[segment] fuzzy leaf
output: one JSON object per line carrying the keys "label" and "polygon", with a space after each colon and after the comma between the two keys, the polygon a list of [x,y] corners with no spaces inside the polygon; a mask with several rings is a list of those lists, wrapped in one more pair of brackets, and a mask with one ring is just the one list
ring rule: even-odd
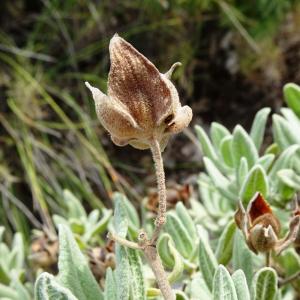
{"label": "fuzzy leaf", "polygon": [[259,151],[260,148],[263,140],[265,129],[266,124],[268,116],[271,110],[270,108],[264,108],[260,110],[256,113],[251,129],[250,134],[250,135],[258,151]]}
{"label": "fuzzy leaf", "polygon": [[258,159],[257,164],[261,165],[267,173],[275,158],[275,155],[270,153],[271,154],[266,154]]}
{"label": "fuzzy leaf", "polygon": [[75,300],[79,299],[77,298],[72,294],[70,290],[62,286],[55,280],[54,276],[48,273],[44,272],[37,279],[35,285],[35,299],[38,300]]}
{"label": "fuzzy leaf", "polygon": [[187,230],[189,235],[190,236],[192,240],[194,240],[198,237],[197,236],[195,225],[187,209],[182,202],[178,202],[176,205],[176,212],[179,218]]}
{"label": "fuzzy leaf", "polygon": [[300,119],[300,88],[297,84],[291,83],[289,83],[285,85],[283,90],[284,96],[284,98],[287,104],[295,113]]}
{"label": "fuzzy leaf", "polygon": [[83,300],[103,299],[103,295],[101,290],[89,268],[88,264],[85,258],[81,252],[69,228],[63,225],[59,225],[59,243],[60,247],[59,256],[58,266],[59,270],[58,282],[63,286],[69,289],[78,299]]}
{"label": "fuzzy leaf", "polygon": [[117,295],[117,288],[114,273],[110,267],[106,270],[105,288],[104,295],[104,299],[107,300],[118,300]]}
{"label": "fuzzy leaf", "polygon": [[141,259],[137,251],[137,250],[130,249],[128,248],[127,250],[130,267],[131,270],[130,283],[133,297],[134,295],[134,300],[145,300],[146,298],[145,290],[145,286],[142,268],[142,264]]}
{"label": "fuzzy leaf", "polygon": [[234,167],[234,161],[232,149],[233,142],[233,138],[231,135],[227,135],[229,136],[224,137],[221,142],[220,145],[220,152],[222,156],[223,160],[227,166],[232,167],[230,168]]}
{"label": "fuzzy leaf", "polygon": [[225,137],[231,134],[230,133],[227,128],[220,124],[216,122],[213,122],[211,125],[210,130],[210,134],[213,145],[214,145],[215,149],[219,149],[222,141],[224,137]]}
{"label": "fuzzy leaf", "polygon": [[252,299],[255,300],[271,300],[276,299],[277,289],[277,280],[278,282],[277,274],[274,269],[267,267],[260,269],[255,275],[253,279],[252,288]]}
{"label": "fuzzy leaf", "polygon": [[281,169],[277,174],[280,179],[284,184],[293,189],[297,191],[299,191],[300,189],[300,176],[295,173],[292,169]]}
{"label": "fuzzy leaf", "polygon": [[213,280],[215,272],[218,266],[217,260],[210,246],[205,229],[198,225],[197,228],[200,241],[199,244],[199,262],[200,270],[207,285],[207,286],[211,292],[213,288]]}
{"label": "fuzzy leaf", "polygon": [[240,194],[240,198],[245,206],[246,205],[247,205],[256,192],[260,192],[266,199],[269,191],[268,180],[265,170],[259,165],[255,165],[249,172],[241,188]]}
{"label": "fuzzy leaf", "polygon": [[249,289],[247,283],[247,281],[245,275],[243,271],[239,269],[240,270],[235,271],[232,276],[233,283],[234,283],[237,295],[238,300],[250,300],[250,296]]}
{"label": "fuzzy leaf", "polygon": [[275,142],[278,144],[281,149],[282,150],[286,149],[290,146],[295,144],[299,144],[300,146],[300,137],[299,137],[290,123],[282,117],[278,115],[274,114],[273,117],[273,134]]}
{"label": "fuzzy leaf", "polygon": [[167,233],[164,233],[160,235],[157,245],[158,252],[164,265],[171,269],[174,267],[175,262],[173,257],[170,251],[169,244],[168,244],[170,239],[171,241],[172,237]]}
{"label": "fuzzy leaf", "polygon": [[85,210],[79,200],[79,199],[76,198],[75,195],[68,190],[64,190],[63,193],[63,198],[67,206],[68,210],[68,217],[70,218],[79,219],[84,218],[85,220],[87,216]]}
{"label": "fuzzy leaf", "polygon": [[237,125],[234,130],[233,133],[233,140],[232,145],[233,157],[235,166],[239,167],[240,159],[244,156],[247,160],[249,168],[250,168],[255,164],[258,159],[258,153],[256,147],[254,143],[246,131],[239,125]]}
{"label": "fuzzy leaf", "polygon": [[249,171],[248,167],[248,163],[245,157],[242,157],[240,161],[240,162],[237,174],[237,180],[239,185],[241,186],[245,180],[246,177]]}
{"label": "fuzzy leaf", "polygon": [[175,214],[173,212],[169,212],[167,215],[167,222],[165,226],[166,230],[172,237],[178,250],[184,258],[190,258],[193,252],[193,247],[194,245],[192,239],[187,230],[187,229],[181,221],[179,217]]}
{"label": "fuzzy leaf", "polygon": [[232,260],[233,269],[236,270],[240,269],[244,271],[247,281],[248,284],[250,284],[252,279],[253,273],[253,255],[251,251],[250,251],[240,230],[236,230],[234,240],[234,242]]}
{"label": "fuzzy leaf", "polygon": [[230,260],[232,256],[233,245],[234,235],[236,227],[235,223],[236,222],[232,221],[231,222],[227,224],[227,225],[223,231],[220,238],[219,238],[215,255],[217,259],[219,264],[221,264],[226,265]]}
{"label": "fuzzy leaf", "polygon": [[214,276],[213,283],[213,300],[238,300],[234,284],[230,275],[228,271],[223,265],[219,265],[219,266]]}

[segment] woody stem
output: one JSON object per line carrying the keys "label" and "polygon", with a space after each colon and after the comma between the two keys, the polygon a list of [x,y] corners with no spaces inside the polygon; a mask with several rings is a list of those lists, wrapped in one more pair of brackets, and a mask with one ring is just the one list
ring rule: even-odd
{"label": "woody stem", "polygon": [[155,244],[159,236],[160,232],[166,221],[166,195],[165,176],[162,156],[160,146],[157,140],[155,139],[154,138],[151,144],[151,150],[155,167],[157,182],[157,184],[159,203],[157,216],[155,222],[155,229],[151,240],[153,244]]}

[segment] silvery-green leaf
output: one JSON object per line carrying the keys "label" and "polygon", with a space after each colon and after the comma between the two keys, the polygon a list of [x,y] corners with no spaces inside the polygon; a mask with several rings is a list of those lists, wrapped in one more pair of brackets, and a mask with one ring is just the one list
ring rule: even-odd
{"label": "silvery-green leaf", "polygon": [[210,129],[210,134],[212,142],[215,148],[215,149],[219,149],[220,147],[221,142],[225,136],[231,135],[227,128],[220,124],[216,122],[212,122]]}
{"label": "silvery-green leaf", "polygon": [[237,125],[234,130],[233,133],[232,149],[233,153],[233,158],[235,166],[238,167],[240,162],[241,157],[245,157],[247,160],[249,168],[250,168],[255,164],[258,159],[258,152],[254,143],[251,138],[245,130],[239,125]]}
{"label": "silvery-green leaf", "polygon": [[174,266],[172,271],[171,272],[168,277],[168,280],[170,283],[171,284],[175,282],[180,278],[182,274],[184,269],[184,265],[183,260],[180,254],[177,250],[172,239],[169,239],[168,242],[168,246],[170,250],[170,252],[174,259]]}
{"label": "silvery-green leaf", "polygon": [[300,128],[300,118],[293,112],[294,111],[288,108],[284,107],[280,109],[280,111],[285,118],[296,130]]}
{"label": "silvery-green leaf", "polygon": [[182,202],[178,202],[176,205],[176,212],[179,218],[187,230],[192,240],[194,240],[198,237],[197,236],[195,225],[188,211]]}
{"label": "silvery-green leaf", "polygon": [[193,241],[184,225],[181,221],[177,215],[170,211],[167,215],[167,222],[165,226],[166,231],[171,235],[175,243],[176,247],[183,257],[188,259],[191,256],[193,252]]}
{"label": "silvery-green leaf", "polygon": [[243,183],[244,182],[249,170],[248,167],[248,163],[246,158],[244,157],[242,157],[240,162],[237,174],[238,185],[239,183],[240,187]]}
{"label": "silvery-green leaf", "polygon": [[24,261],[25,257],[24,253],[25,253],[23,238],[21,234],[22,233],[15,233],[14,236],[12,246],[12,252],[10,256],[10,266],[8,266],[12,269],[20,269],[24,267]]}
{"label": "silvery-green leaf", "polygon": [[220,145],[220,152],[223,159],[223,160],[227,166],[232,167],[230,168],[234,167],[234,161],[232,148],[233,146],[233,137],[232,135],[228,135],[221,140]]}
{"label": "silvery-green leaf", "polygon": [[37,279],[35,285],[35,300],[75,300],[79,299],[75,297],[70,290],[60,285],[56,280],[53,275],[52,275],[48,273],[44,272]]}
{"label": "silvery-green leaf", "polygon": [[260,192],[265,198],[268,196],[269,188],[268,183],[268,179],[265,170],[259,165],[255,165],[249,172],[246,178],[245,179],[240,191],[240,198],[245,206],[246,205],[247,205],[256,192]]}
{"label": "silvery-green leaf", "polygon": [[300,119],[300,88],[297,84],[291,83],[289,83],[285,85],[283,90],[284,96],[284,98],[287,104],[298,116]]}
{"label": "silvery-green leaf", "polygon": [[134,295],[134,300],[144,300],[146,299],[145,286],[143,273],[142,268],[142,262],[137,250],[127,248],[127,252],[131,271],[130,282],[130,284],[133,297]]}
{"label": "silvery-green leaf", "polygon": [[104,296],[104,300],[118,300],[117,297],[117,289],[114,272],[113,272],[111,268],[109,267],[106,271],[105,285]]}
{"label": "silvery-green leaf", "polygon": [[265,154],[274,154],[275,156],[279,155],[280,151],[279,147],[276,143],[272,143],[274,144],[269,145],[266,149],[264,153]]}
{"label": "silvery-green leaf", "polygon": [[125,247],[118,244],[116,244],[116,266],[115,275],[117,290],[117,299],[128,300],[130,295],[130,282],[131,280],[130,267],[126,249]]}
{"label": "silvery-green leaf", "polygon": [[209,300],[212,299],[212,295],[205,282],[201,273],[197,273],[193,278],[190,285],[190,294],[191,300],[194,300],[205,299]]}
{"label": "silvery-green leaf", "polygon": [[85,258],[81,252],[69,228],[63,225],[59,225],[59,243],[60,247],[58,265],[59,272],[58,281],[61,285],[69,289],[78,299],[83,300],[103,299],[103,295],[101,290],[93,275],[90,270],[87,262]]}
{"label": "silvery-green leaf", "polygon": [[124,203],[128,219],[129,225],[130,226],[133,228],[138,229],[140,228],[140,224],[139,217],[135,208],[132,204],[127,198],[128,197],[124,197]]}
{"label": "silvery-green leaf", "polygon": [[54,223],[57,228],[60,226],[58,225],[63,225],[69,227],[70,225],[68,221],[69,220],[67,220],[63,217],[62,217],[59,215],[54,214],[53,216],[52,214],[52,218]]}
{"label": "silvery-green leaf", "polygon": [[232,278],[235,288],[237,295],[238,300],[250,300],[250,295],[249,290],[244,272],[240,269],[233,273]]}
{"label": "silvery-green leaf", "polygon": [[298,145],[292,145],[282,152],[278,158],[275,162],[269,174],[270,180],[275,186],[279,179],[277,176],[277,172],[282,169],[288,169],[293,167],[293,163],[294,157],[296,153],[300,153],[300,146]]}
{"label": "silvery-green leaf", "polygon": [[[3,265],[3,263],[0,263],[0,283],[7,284],[9,284],[11,279],[10,277],[9,270],[8,268]],[[1,257],[3,257],[2,255]]]}
{"label": "silvery-green leaf", "polygon": [[292,169],[281,169],[283,170],[278,171],[277,175],[284,184],[293,189],[297,191],[299,191],[300,189],[300,176],[295,173]]}
{"label": "silvery-green leaf", "polygon": [[107,228],[108,223],[111,218],[112,214],[112,211],[110,210],[105,210],[107,209],[103,210],[103,215],[101,219],[95,224],[90,226],[83,236],[83,240],[87,242],[94,236],[102,234]]}
{"label": "silvery-green leaf", "polygon": [[201,145],[202,153],[203,151],[203,156],[206,156],[215,161],[218,159],[214,148],[210,141],[210,140],[205,131],[198,125],[195,126],[196,133]]}
{"label": "silvery-green leaf", "polygon": [[32,298],[25,286],[21,283],[17,273],[16,272],[13,276],[12,283],[11,281],[10,285],[13,289],[17,291],[19,299],[26,300],[31,300]]}
{"label": "silvery-green leaf", "polygon": [[218,266],[217,260],[211,248],[207,237],[207,233],[204,228],[199,225],[197,227],[200,241],[199,244],[199,261],[200,271],[210,291],[212,291],[213,285],[213,280],[215,272]]}
{"label": "silvery-green leaf", "polygon": [[247,281],[248,285],[250,284],[252,279],[253,273],[253,254],[249,249],[246,243],[245,239],[240,230],[236,230],[234,240],[234,242],[232,260],[233,269],[236,270],[241,269],[244,271]]}
{"label": "silvery-green leaf", "polygon": [[230,181],[223,175],[209,158],[205,157],[204,156],[203,160],[207,171],[211,179],[216,187],[220,192],[223,196],[229,199],[234,202],[236,202],[237,198],[238,197],[229,190]]}
{"label": "silvery-green leaf", "polygon": [[272,300],[276,298],[278,280],[276,271],[273,269],[269,267],[265,267],[261,269],[255,274],[255,275],[253,279],[252,286],[252,299],[255,300]]}
{"label": "silvery-green leaf", "polygon": [[68,209],[68,217],[71,218],[75,218],[80,219],[83,217],[85,220],[87,216],[85,210],[78,199],[75,197],[73,193],[72,193],[68,190],[64,190],[63,193],[63,198]]}
{"label": "silvery-green leaf", "polygon": [[126,199],[124,195],[120,193],[114,193],[113,197],[114,205],[115,203],[114,218],[114,224],[115,230],[116,232],[119,237],[125,238],[127,233],[128,227],[128,223],[127,212],[125,206],[125,199]]}
{"label": "silvery-green leaf", "polygon": [[286,120],[282,117],[276,114],[274,114],[272,118],[273,118],[273,127],[272,125],[274,139],[281,149],[283,150],[294,144],[299,144],[300,146],[300,138],[295,131],[292,125]]}
{"label": "silvery-green leaf", "polygon": [[[117,290],[117,299],[125,300],[129,299],[130,293],[130,267],[126,248],[117,243],[115,249],[116,255],[116,266],[115,275]],[[127,234],[128,226],[127,212],[125,206],[124,202],[125,196],[120,193],[114,193],[113,198],[115,206],[114,215],[114,226],[116,233],[119,237],[125,238]]]}
{"label": "silvery-green leaf", "polygon": [[227,224],[222,233],[220,238],[219,238],[215,254],[219,264],[221,264],[226,265],[230,260],[232,255],[233,245],[234,235],[236,227],[235,223],[236,222],[232,221],[231,222]]}
{"label": "silvery-green leaf", "polygon": [[[0,299],[16,300],[20,300],[20,299],[16,290],[11,287],[7,286],[9,285],[1,284],[0,282]],[[40,299],[35,299],[38,300]]]}
{"label": "silvery-green leaf", "polygon": [[250,134],[250,135],[258,151],[259,151],[260,148],[263,140],[265,129],[266,124],[268,116],[271,110],[270,108],[264,108],[260,110],[256,113],[251,129]]}
{"label": "silvery-green leaf", "polygon": [[219,265],[219,266],[216,271],[213,280],[213,299],[216,300],[238,300],[234,284],[230,275],[228,271],[223,265]]}
{"label": "silvery-green leaf", "polygon": [[275,155],[270,153],[271,154],[266,154],[259,158],[257,162],[257,164],[261,165],[267,173],[269,169],[273,162],[275,158]]}
{"label": "silvery-green leaf", "polygon": [[164,233],[162,234],[161,234],[158,240],[157,245],[158,252],[164,265],[171,269],[174,267],[175,262],[173,257],[170,251],[169,244],[168,244],[170,239],[172,239],[172,238],[168,233]]}

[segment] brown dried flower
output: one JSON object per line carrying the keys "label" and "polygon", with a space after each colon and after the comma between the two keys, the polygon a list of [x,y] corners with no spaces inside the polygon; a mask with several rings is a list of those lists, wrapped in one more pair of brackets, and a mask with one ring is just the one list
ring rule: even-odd
{"label": "brown dried flower", "polygon": [[284,239],[279,239],[280,229],[281,228],[279,220],[274,214],[270,206],[269,205],[260,193],[256,193],[255,195],[249,203],[246,212],[240,201],[239,207],[235,215],[235,220],[238,227],[242,230],[250,249],[257,254],[259,252],[268,252],[274,249],[278,255],[280,253],[292,243],[295,241],[300,224],[300,216],[295,216],[291,219],[289,231]]}
{"label": "brown dried flower", "polygon": [[109,46],[111,65],[108,81],[108,94],[106,95],[86,82],[86,85],[92,93],[95,102],[97,115],[104,128],[110,133],[112,141],[117,145],[122,146],[129,144],[138,149],[149,149],[153,138],[158,141],[162,150],[164,149],[171,134],[180,132],[189,124],[192,118],[192,111],[190,107],[181,105],[177,91],[175,87],[170,80],[173,70],[180,64],[175,63],[167,73],[161,74],[153,64],[130,44],[116,34],[111,40]]}

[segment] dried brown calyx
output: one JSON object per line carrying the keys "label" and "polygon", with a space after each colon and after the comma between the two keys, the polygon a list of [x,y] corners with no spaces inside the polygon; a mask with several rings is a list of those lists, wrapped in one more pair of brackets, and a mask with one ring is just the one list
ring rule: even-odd
{"label": "dried brown calyx", "polygon": [[123,146],[129,144],[138,149],[150,149],[153,138],[158,141],[162,150],[165,148],[171,134],[180,132],[189,124],[192,118],[192,111],[190,107],[181,105],[177,91],[170,79],[174,68],[180,64],[175,63],[167,73],[161,74],[153,64],[130,44],[116,34],[110,41],[109,49],[111,64],[108,81],[108,90],[107,95],[103,93],[86,82],[86,85],[92,93],[95,102],[97,115],[104,128],[110,133],[112,141],[119,146]]}
{"label": "dried brown calyx", "polygon": [[242,231],[249,247],[254,253],[263,252],[267,252],[275,250],[278,255],[291,244],[295,241],[300,224],[300,216],[298,215],[291,218],[288,234],[283,238],[279,240],[280,231],[281,227],[278,219],[273,212],[270,206],[260,193],[256,193],[249,203],[246,211],[240,201],[239,203],[239,207],[235,215],[235,220],[237,225]]}

